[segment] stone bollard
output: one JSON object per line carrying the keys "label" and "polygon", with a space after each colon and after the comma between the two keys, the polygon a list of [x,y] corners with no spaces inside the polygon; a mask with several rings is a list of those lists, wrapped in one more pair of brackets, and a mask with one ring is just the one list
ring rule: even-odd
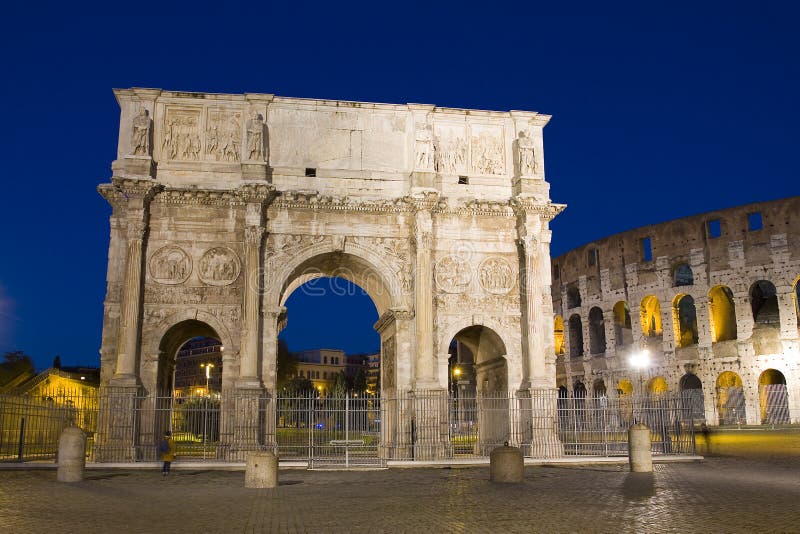
{"label": "stone bollard", "polygon": [[522,451],[516,447],[510,447],[506,441],[505,446],[494,448],[490,454],[490,481],[502,483],[522,483],[524,478],[524,463]]}
{"label": "stone bollard", "polygon": [[250,452],[247,457],[246,467],[245,484],[245,488],[272,488],[278,486],[278,457],[273,453],[269,451]]}
{"label": "stone bollard", "polygon": [[629,430],[629,460],[631,472],[653,472],[650,433],[649,429],[645,424],[638,423],[631,426]]}
{"label": "stone bollard", "polygon": [[86,436],[79,428],[73,427],[69,427],[64,430],[60,436],[58,454],[57,480],[60,482],[78,482],[83,480],[85,464],[85,458]]}

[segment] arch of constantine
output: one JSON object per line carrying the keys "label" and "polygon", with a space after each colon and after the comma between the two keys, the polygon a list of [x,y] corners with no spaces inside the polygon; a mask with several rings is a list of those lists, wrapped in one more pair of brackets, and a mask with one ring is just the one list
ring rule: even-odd
{"label": "arch of constantine", "polygon": [[[121,110],[118,150],[110,182],[97,188],[112,207],[101,359],[103,403],[95,446],[97,460],[113,456],[104,452],[153,450],[156,438],[170,424],[153,404],[158,395],[170,395],[177,352],[186,341],[201,336],[217,338],[224,346],[221,423],[227,459],[241,459],[246,451],[273,447],[275,439],[268,400],[275,396],[277,336],[288,318],[284,304],[291,292],[316,277],[337,276],[352,280],[370,295],[380,315],[375,327],[381,338],[381,384],[383,396],[400,393],[425,399],[428,409],[418,410],[414,401],[381,429],[383,444],[418,447],[414,457],[442,458],[450,455],[447,425],[448,351],[453,338],[470,347],[476,361],[478,391],[508,391],[534,420],[508,422],[528,430],[511,433],[529,455],[559,455],[561,446],[555,433],[556,371],[550,283],[549,223],[565,206],[551,203],[544,174],[543,130],[550,116],[524,111],[501,112],[451,109],[419,104],[397,105],[289,98],[263,94],[223,95],[133,88],[115,91]],[[403,445],[401,429],[413,419],[415,442]]]}
{"label": "arch of constantine", "polygon": [[[628,231],[579,247],[553,260],[553,303],[555,314],[555,347],[557,358],[557,381],[562,399],[590,394],[616,397],[676,392],[695,399],[694,416],[712,425],[800,423],[800,200],[799,196],[716,211]],[[647,348],[652,358],[649,368],[639,371],[631,367],[629,357]]]}

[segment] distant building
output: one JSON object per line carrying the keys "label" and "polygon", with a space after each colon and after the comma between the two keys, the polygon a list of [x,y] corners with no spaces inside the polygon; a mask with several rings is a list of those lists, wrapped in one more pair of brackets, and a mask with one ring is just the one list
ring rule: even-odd
{"label": "distant building", "polygon": [[374,393],[379,389],[380,373],[380,352],[367,355],[367,388],[369,392]]}
{"label": "distant building", "polygon": [[290,354],[297,363],[296,371],[290,378],[298,377],[310,379],[316,389],[323,395],[328,394],[333,387],[336,377],[339,373],[343,373],[350,383],[357,376],[360,369],[368,370],[370,355],[346,355],[344,351],[339,349],[314,349]]}
{"label": "distant building", "polygon": [[343,350],[337,349],[315,349],[292,353],[292,357],[297,363],[296,371],[293,377],[308,378],[321,395],[326,395],[333,387],[336,375],[347,370],[347,357]]}
{"label": "distant building", "polygon": [[38,412],[40,417],[44,417],[54,408],[59,409],[60,416],[72,421],[80,427],[86,430],[95,428],[100,378],[100,368],[86,367],[63,367],[60,369],[50,368],[34,376],[14,389],[11,393],[32,399],[44,412]]}
{"label": "distant building", "polygon": [[[174,381],[174,393],[175,397],[204,396],[208,394],[220,394],[222,385],[222,345],[218,340],[211,338],[202,338],[188,341],[177,354]],[[209,364],[208,377],[206,368]]]}

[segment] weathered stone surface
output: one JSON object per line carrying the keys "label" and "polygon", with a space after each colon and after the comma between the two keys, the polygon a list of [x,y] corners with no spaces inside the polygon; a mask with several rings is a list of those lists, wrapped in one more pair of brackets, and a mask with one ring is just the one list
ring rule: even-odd
{"label": "weathered stone surface", "polygon": [[[590,243],[553,259],[552,303],[556,315],[557,384],[569,391],[581,383],[590,394],[614,396],[667,387],[669,391],[697,390],[700,408],[695,415],[710,424],[800,422],[800,332],[798,286],[800,278],[800,196],[781,200],[755,203],[639,228]],[[651,366],[641,374],[629,365],[630,354],[646,347],[651,351]],[[692,314],[683,307],[691,298],[696,326],[691,328]],[[622,307],[628,310],[629,321],[626,326]]]}
{"label": "weathered stone surface", "polygon": [[[339,276],[355,282],[369,294],[378,308],[385,391],[447,391],[447,350],[455,336],[490,337],[492,354],[479,353],[483,344],[475,342],[476,364],[492,361],[477,383],[487,391],[553,389],[551,306],[549,299],[549,223],[565,206],[551,203],[544,175],[543,128],[551,117],[533,112],[468,111],[415,104],[401,105],[302,99],[265,95],[229,95],[173,92],[150,89],[116,90],[121,112],[118,152],[110,182],[98,188],[113,207],[102,347],[102,385],[169,394],[176,349],[192,335],[218,337],[225,349],[222,390],[241,392],[244,397],[274,393],[277,337],[286,317],[279,312],[291,292],[314,276]],[[433,457],[448,453],[446,425],[420,426],[420,442],[431,444]],[[254,432],[236,442],[237,452],[269,444],[271,436]]]}
{"label": "weathered stone surface", "polygon": [[78,427],[68,427],[63,431],[59,440],[57,479],[60,482],[78,482],[83,480],[84,474],[86,451],[86,436]]}

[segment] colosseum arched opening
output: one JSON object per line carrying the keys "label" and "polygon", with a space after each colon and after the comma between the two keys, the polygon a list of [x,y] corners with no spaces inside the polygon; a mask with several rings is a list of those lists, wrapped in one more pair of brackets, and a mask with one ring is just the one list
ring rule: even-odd
{"label": "colosseum arched opening", "polygon": [[673,284],[675,287],[686,286],[690,286],[694,284],[694,275],[691,266],[687,263],[679,263],[673,270]]}
{"label": "colosseum arched opening", "polygon": [[686,373],[681,378],[679,382],[679,389],[685,406],[688,410],[692,420],[701,422],[705,420],[705,414],[703,390],[702,382],[699,377],[692,373]]}
{"label": "colosseum arched opening", "polygon": [[579,358],[583,356],[584,352],[584,347],[582,322],[580,316],[577,314],[573,314],[569,320],[569,350],[570,358]]}
{"label": "colosseum arched opening", "polygon": [[737,373],[730,371],[725,371],[718,376],[716,385],[718,421],[719,425],[728,425],[741,424],[747,422],[745,404],[745,399],[742,379]]}
{"label": "colosseum arched opening", "polygon": [[708,293],[710,329],[712,338],[712,342],[718,342],[729,341],[737,339],[737,322],[735,306],[732,291],[727,286],[719,285],[711,288]]}
{"label": "colosseum arched opening", "polygon": [[785,376],[781,371],[774,369],[766,369],[759,377],[759,400],[761,419],[761,424],[787,424],[790,420],[788,394]]}
{"label": "colosseum arched opening", "polygon": [[614,316],[615,338],[616,346],[620,347],[632,344],[633,340],[632,326],[630,312],[627,302],[623,301],[617,301],[613,308]]}
{"label": "colosseum arched opening", "polygon": [[554,341],[555,353],[558,355],[563,355],[565,351],[565,340],[564,323],[563,319],[560,315],[556,315],[554,321]]}
{"label": "colosseum arched opening", "polygon": [[660,303],[657,297],[652,295],[648,295],[642,299],[640,310],[640,316],[641,328],[644,336],[650,338],[657,337],[661,337],[663,333]]}
{"label": "colosseum arched opening", "polygon": [[673,300],[672,314],[674,334],[676,342],[676,346],[682,348],[698,344],[698,335],[696,309],[694,300],[690,295],[684,294],[679,294]]}
{"label": "colosseum arched opening", "polygon": [[593,355],[601,355],[605,353],[606,349],[606,344],[605,325],[603,311],[598,307],[592,307],[589,314],[590,353]]}

